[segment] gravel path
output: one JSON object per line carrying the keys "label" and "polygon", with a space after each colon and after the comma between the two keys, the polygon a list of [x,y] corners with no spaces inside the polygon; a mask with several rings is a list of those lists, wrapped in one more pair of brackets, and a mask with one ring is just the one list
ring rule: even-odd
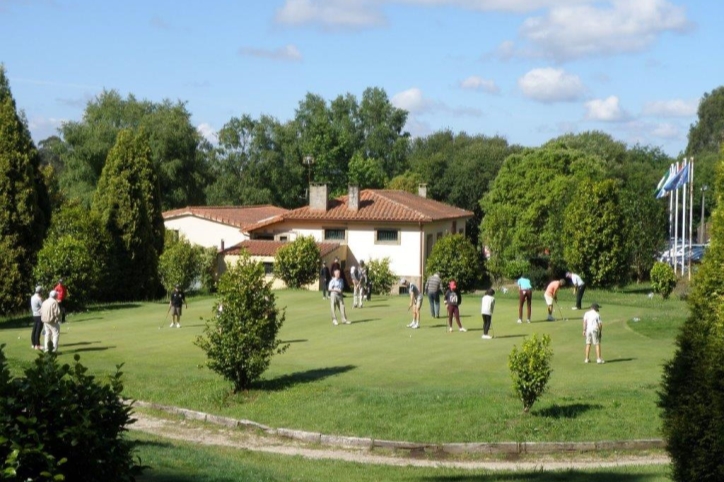
{"label": "gravel path", "polygon": [[582,469],[588,469],[643,465],[656,465],[667,464],[671,461],[666,456],[632,456],[628,455],[618,458],[597,459],[589,455],[575,454],[569,459],[558,457],[529,458],[519,461],[447,461],[396,455],[380,455],[365,449],[331,449],[259,434],[241,430],[233,430],[175,419],[158,418],[145,413],[135,412],[134,417],[136,421],[130,429],[170,439],[211,446],[222,446],[273,454],[300,456],[310,459],[329,459],[360,463],[399,466],[430,467],[443,467],[463,469],[481,469],[497,471],[514,471]]}

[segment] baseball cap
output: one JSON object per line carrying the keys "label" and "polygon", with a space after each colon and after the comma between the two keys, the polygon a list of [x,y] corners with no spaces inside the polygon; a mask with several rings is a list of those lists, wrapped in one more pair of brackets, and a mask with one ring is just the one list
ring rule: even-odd
{"label": "baseball cap", "polygon": [[600,308],[599,304],[598,304],[594,302],[591,306],[592,309],[596,310],[600,309]]}
{"label": "baseball cap", "polygon": [[38,285],[35,289],[35,293],[41,293],[42,291],[42,286]]}

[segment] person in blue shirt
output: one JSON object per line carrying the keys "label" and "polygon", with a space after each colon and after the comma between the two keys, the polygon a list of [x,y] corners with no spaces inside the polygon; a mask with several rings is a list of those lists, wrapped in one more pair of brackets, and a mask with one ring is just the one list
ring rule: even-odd
{"label": "person in blue shirt", "polygon": [[518,310],[519,316],[517,323],[522,323],[522,313],[524,303],[527,302],[527,323],[530,323],[531,315],[532,289],[532,285],[530,280],[524,276],[522,276],[518,279],[517,283],[519,290],[519,305]]}

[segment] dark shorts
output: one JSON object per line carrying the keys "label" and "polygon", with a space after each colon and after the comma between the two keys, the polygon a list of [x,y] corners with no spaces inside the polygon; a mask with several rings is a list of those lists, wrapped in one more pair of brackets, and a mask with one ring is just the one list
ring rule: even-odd
{"label": "dark shorts", "polygon": [[179,316],[179,318],[182,314],[182,307],[180,306],[172,306],[171,311],[172,316]]}

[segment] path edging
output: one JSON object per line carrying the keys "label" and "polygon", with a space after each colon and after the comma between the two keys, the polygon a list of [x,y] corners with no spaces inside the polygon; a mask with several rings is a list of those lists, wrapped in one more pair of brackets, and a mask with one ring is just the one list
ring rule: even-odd
{"label": "path edging", "polygon": [[498,442],[448,443],[434,444],[334,435],[284,428],[273,428],[250,420],[225,417],[183,408],[136,400],[126,403],[143,408],[148,408],[182,416],[188,419],[200,421],[231,428],[258,429],[268,434],[303,442],[343,448],[361,448],[368,449],[381,448],[414,452],[460,454],[548,454],[570,452],[583,452],[607,450],[640,450],[665,449],[665,442],[661,439],[641,439],[618,441],[572,442]]}

